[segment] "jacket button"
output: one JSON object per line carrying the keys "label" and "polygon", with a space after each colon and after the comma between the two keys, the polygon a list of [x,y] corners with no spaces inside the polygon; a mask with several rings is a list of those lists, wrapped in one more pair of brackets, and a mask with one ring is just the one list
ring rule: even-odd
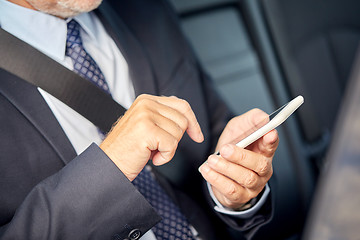
{"label": "jacket button", "polygon": [[128,237],[132,240],[136,240],[140,238],[141,234],[141,233],[139,229],[134,229],[129,233]]}

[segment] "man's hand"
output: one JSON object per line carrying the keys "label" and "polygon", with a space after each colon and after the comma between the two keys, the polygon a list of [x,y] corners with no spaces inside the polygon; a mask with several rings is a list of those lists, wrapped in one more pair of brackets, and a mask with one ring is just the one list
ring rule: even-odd
{"label": "man's hand", "polygon": [[188,103],[184,100],[174,97],[159,97],[148,95],[141,95],[135,101],[123,117],[119,119],[103,142],[100,147],[127,177],[131,181],[139,174],[151,157],[154,165],[161,165],[166,163],[173,158],[179,142],[185,131],[195,142],[202,142],[204,139],[203,135],[194,113]]}
{"label": "man's hand", "polygon": [[272,166],[272,160],[279,141],[276,130],[271,131],[245,149],[240,148],[235,145],[240,139],[242,134],[254,126],[265,118],[267,114],[258,109],[254,109],[244,114],[234,118],[228,123],[219,140],[217,147],[220,151],[220,155],[211,155],[206,162],[200,167],[200,171],[207,182],[211,184],[214,194],[221,204],[225,206],[236,210],[240,208],[247,202],[258,195],[263,189],[265,185],[272,175],[273,171]]}

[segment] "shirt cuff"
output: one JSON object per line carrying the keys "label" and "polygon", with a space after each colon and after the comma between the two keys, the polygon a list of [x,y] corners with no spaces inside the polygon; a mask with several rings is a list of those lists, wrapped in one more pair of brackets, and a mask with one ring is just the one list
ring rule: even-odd
{"label": "shirt cuff", "polygon": [[210,184],[208,183],[207,182],[207,186],[211,197],[215,203],[214,209],[218,212],[235,217],[244,219],[247,218],[251,217],[256,214],[257,211],[262,207],[266,200],[270,192],[270,187],[266,183],[264,191],[261,197],[254,206],[250,207],[249,209],[238,211],[233,210],[225,207],[218,201],[213,192]]}

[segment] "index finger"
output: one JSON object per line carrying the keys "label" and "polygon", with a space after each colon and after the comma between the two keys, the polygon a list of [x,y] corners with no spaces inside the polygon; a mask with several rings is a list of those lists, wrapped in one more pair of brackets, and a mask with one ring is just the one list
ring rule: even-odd
{"label": "index finger", "polygon": [[187,120],[188,121],[188,125],[186,131],[189,136],[195,141],[198,142],[202,142],[204,139],[203,132],[202,134],[201,128],[193,111],[189,103],[185,100],[178,98],[174,96],[168,97],[157,97],[151,96],[156,101],[167,106],[176,110],[182,114]]}

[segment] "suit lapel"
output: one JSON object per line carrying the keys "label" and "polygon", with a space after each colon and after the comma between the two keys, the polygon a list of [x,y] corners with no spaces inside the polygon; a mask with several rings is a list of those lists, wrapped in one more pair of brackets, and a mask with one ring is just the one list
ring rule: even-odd
{"label": "suit lapel", "polygon": [[75,150],[73,148],[58,122],[45,101],[35,86],[32,85],[12,74],[0,68],[0,93],[4,96],[22,113],[24,117],[28,119],[39,132],[49,143],[62,161],[66,164],[76,156]]}
{"label": "suit lapel", "polygon": [[[66,164],[77,155],[75,151],[52,112],[38,91],[36,87],[0,68],[0,93],[4,95],[33,125],[47,140],[62,161]],[[97,11],[98,15],[108,32],[112,37],[124,56],[129,66],[130,76],[134,86],[136,96],[143,93],[154,94],[158,94],[156,87],[154,75],[146,55],[139,42],[119,17],[110,4],[105,0]]]}
{"label": "suit lapel", "polygon": [[140,43],[127,27],[114,9],[114,8],[108,1],[104,1],[96,11],[98,16],[102,22],[106,29],[108,33],[113,39],[117,45],[127,62],[129,67],[131,80],[132,80],[135,89],[135,93],[137,96],[143,93],[152,94],[158,94],[158,90],[156,87],[154,74],[151,67],[147,56],[145,52]]}

